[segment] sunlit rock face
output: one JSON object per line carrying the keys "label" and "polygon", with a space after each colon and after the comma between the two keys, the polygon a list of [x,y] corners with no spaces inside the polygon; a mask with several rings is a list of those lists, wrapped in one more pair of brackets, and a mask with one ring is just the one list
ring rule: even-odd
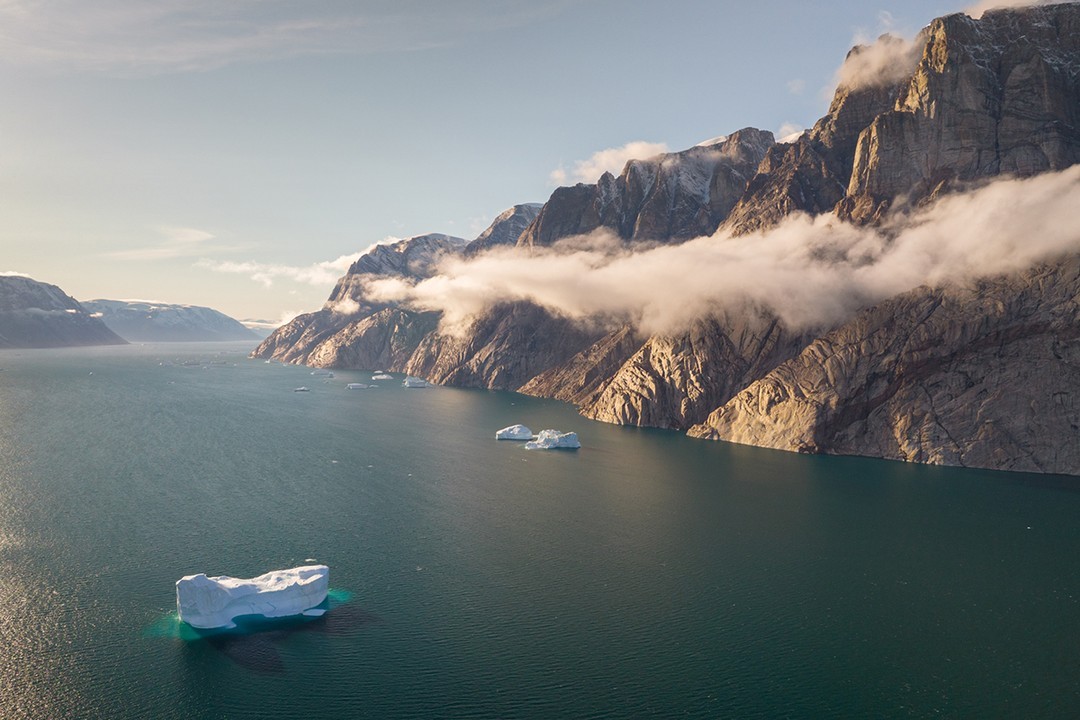
{"label": "sunlit rock face", "polygon": [[185,576],[176,582],[177,611],[180,619],[195,628],[205,629],[233,627],[235,618],[246,615],[255,615],[274,618],[305,614],[321,616],[322,612],[318,607],[327,598],[329,570],[326,565],[311,565],[269,572],[251,579],[242,579],[225,576],[208,577],[203,574]]}
{"label": "sunlit rock face", "polygon": [[969,287],[918,288],[866,310],[836,329],[813,341],[798,355],[752,383],[690,431],[690,435],[800,452],[870,455],[907,461],[1034,472],[1080,474],[1080,283],[1080,258],[1074,257],[1022,273],[984,281]]}
{"label": "sunlit rock face", "polygon": [[1004,174],[1024,176],[1066,168],[1080,160],[1080,5],[1073,3],[987,12],[978,21],[959,13],[934,20],[921,36],[924,42],[921,58],[907,82],[902,85],[892,109],[878,115],[859,135],[847,195],[839,214],[856,221],[874,219],[896,200],[915,201],[934,195],[956,181],[968,181]]}
{"label": "sunlit rock face", "polygon": [[603,227],[630,243],[649,241],[671,242],[711,234],[726,217],[744,192],[766,152],[774,143],[773,133],[745,127],[714,143],[696,146],[684,151],[628,161],[619,177],[606,173],[595,183],[558,188],[541,210],[537,218],[521,236],[517,244],[528,247],[548,246],[568,237],[585,234]]}

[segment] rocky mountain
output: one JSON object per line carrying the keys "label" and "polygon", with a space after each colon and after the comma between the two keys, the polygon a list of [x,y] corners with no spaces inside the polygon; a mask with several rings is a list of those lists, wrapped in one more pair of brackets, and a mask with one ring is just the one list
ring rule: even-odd
{"label": "rocky mountain", "polygon": [[114,332],[129,342],[218,341],[258,340],[258,336],[239,322],[220,312],[206,307],[138,301],[96,299],[82,302],[83,307],[89,312],[98,317]]}
{"label": "rocky mountain", "polygon": [[550,246],[562,238],[588,233],[604,226],[628,241],[665,241],[682,240],[711,234],[734,207],[774,139],[771,132],[746,127],[716,142],[696,146],[687,150],[628,162],[618,178],[607,172],[596,183],[557,188],[534,221],[521,235],[518,244],[525,246]]}
{"label": "rocky mountain", "polygon": [[80,303],[56,286],[20,276],[0,276],[0,348],[35,348],[124,344],[124,340],[112,331],[99,319],[93,316]]}
{"label": "rocky mountain", "polygon": [[[328,308],[282,327],[259,350],[258,355],[317,365],[395,369],[444,383],[514,390],[576,403],[587,416],[611,422],[688,429],[695,435],[798,451],[864,454],[923,462],[1080,474],[1077,446],[1077,257],[1065,257],[1034,269],[958,287],[940,283],[908,292],[825,327],[790,328],[764,308],[719,310],[696,321],[685,332],[650,336],[611,318],[576,323],[532,301],[498,302],[470,319],[466,327],[442,328],[439,314],[372,302],[364,293],[373,271],[350,270],[331,296],[328,307],[344,304],[355,313],[331,322]],[[607,174],[595,184],[557,189],[515,241],[525,257],[569,237],[604,228],[623,242],[623,252],[707,236],[716,244],[772,228],[794,213],[832,216],[831,223],[873,225],[1000,175],[1026,176],[1076,165],[1080,151],[1080,3],[989,11],[978,21],[960,13],[935,20],[910,44],[891,37],[850,52],[829,112],[796,141],[776,144],[771,134],[747,128],[717,142],[628,164],[618,177]]]}
{"label": "rocky mountain", "polygon": [[799,354],[753,382],[690,431],[691,435],[795,451],[870,455],[909,461],[1035,472],[1080,474],[1080,257],[1075,256],[1019,274],[987,280],[971,286],[922,287],[872,307],[811,343]]}

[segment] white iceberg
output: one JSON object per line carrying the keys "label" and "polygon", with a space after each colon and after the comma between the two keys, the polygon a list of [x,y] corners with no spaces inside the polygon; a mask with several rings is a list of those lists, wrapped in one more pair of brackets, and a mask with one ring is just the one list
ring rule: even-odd
{"label": "white iceberg", "polygon": [[360,383],[348,383],[346,387],[350,390],[362,389],[366,389],[370,387],[368,384]]}
{"label": "white iceberg", "polygon": [[372,376],[372,380],[391,380],[393,379],[391,375],[384,373],[377,373]]}
{"label": "white iceberg", "polygon": [[406,388],[429,388],[434,386],[432,384],[420,378],[408,376],[402,381],[402,386]]}
{"label": "white iceberg", "polygon": [[324,565],[309,565],[288,569],[272,571],[251,579],[242,579],[225,576],[208,577],[202,573],[183,577],[176,582],[177,611],[180,619],[193,627],[202,629],[235,627],[233,619],[243,615],[259,615],[269,618],[303,615],[319,616],[324,612],[318,607],[327,598],[329,568]]}
{"label": "white iceberg", "polygon": [[535,440],[526,443],[525,448],[530,450],[539,449],[576,449],[581,447],[577,434],[573,432],[568,432],[564,433],[553,429],[546,429],[539,432]]}
{"label": "white iceberg", "polygon": [[521,424],[517,424],[498,430],[495,435],[497,440],[507,440],[528,441],[533,439],[533,432],[527,427]]}

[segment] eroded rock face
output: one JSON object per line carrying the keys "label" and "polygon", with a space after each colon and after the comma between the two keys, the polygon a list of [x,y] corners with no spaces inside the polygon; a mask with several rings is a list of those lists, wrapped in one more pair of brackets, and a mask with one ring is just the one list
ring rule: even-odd
{"label": "eroded rock face", "polygon": [[919,288],[868,309],[849,322],[809,344],[804,351],[749,386],[691,430],[690,435],[794,451],[869,455],[917,462],[1040,472],[1080,474],[1080,258],[1071,257],[1049,266],[967,287]]}
{"label": "eroded rock face", "polygon": [[680,429],[685,429],[705,418],[707,414],[752,380],[798,352],[807,341],[803,336],[786,331],[775,318],[749,312],[741,315],[730,314],[696,321],[687,332],[672,336],[652,336],[621,365],[597,393],[582,404],[581,412],[588,417],[612,423]]}
{"label": "eroded rock face", "polygon": [[909,81],[902,86],[893,109],[877,116],[860,134],[845,203],[840,209],[841,216],[860,222],[879,218],[883,208],[900,198],[916,201],[933,193],[942,184],[1006,174],[1029,175],[1042,171],[1062,169],[1080,161],[1080,10],[1073,3],[987,12],[979,21],[959,13],[934,20],[926,30],[922,57]]}
{"label": "eroded rock face", "polygon": [[564,238],[606,228],[628,241],[677,241],[712,234],[735,205],[774,139],[770,132],[747,128],[734,133],[722,141],[648,159],[629,161],[618,178],[606,172],[595,185],[584,184],[556,189],[536,219],[518,241],[521,246],[549,246]]}

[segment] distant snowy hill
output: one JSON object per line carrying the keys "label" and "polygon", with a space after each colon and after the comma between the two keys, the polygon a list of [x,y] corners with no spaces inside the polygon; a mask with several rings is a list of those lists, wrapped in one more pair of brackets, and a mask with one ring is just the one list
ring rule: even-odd
{"label": "distant snowy hill", "polygon": [[206,307],[137,301],[95,299],[81,303],[88,311],[99,318],[113,331],[128,341],[135,342],[222,341],[258,340],[259,336],[236,320],[218,311]]}
{"label": "distant snowy hill", "polygon": [[79,303],[56,286],[21,276],[0,276],[0,348],[33,348],[124,344],[124,340],[93,316]]}

